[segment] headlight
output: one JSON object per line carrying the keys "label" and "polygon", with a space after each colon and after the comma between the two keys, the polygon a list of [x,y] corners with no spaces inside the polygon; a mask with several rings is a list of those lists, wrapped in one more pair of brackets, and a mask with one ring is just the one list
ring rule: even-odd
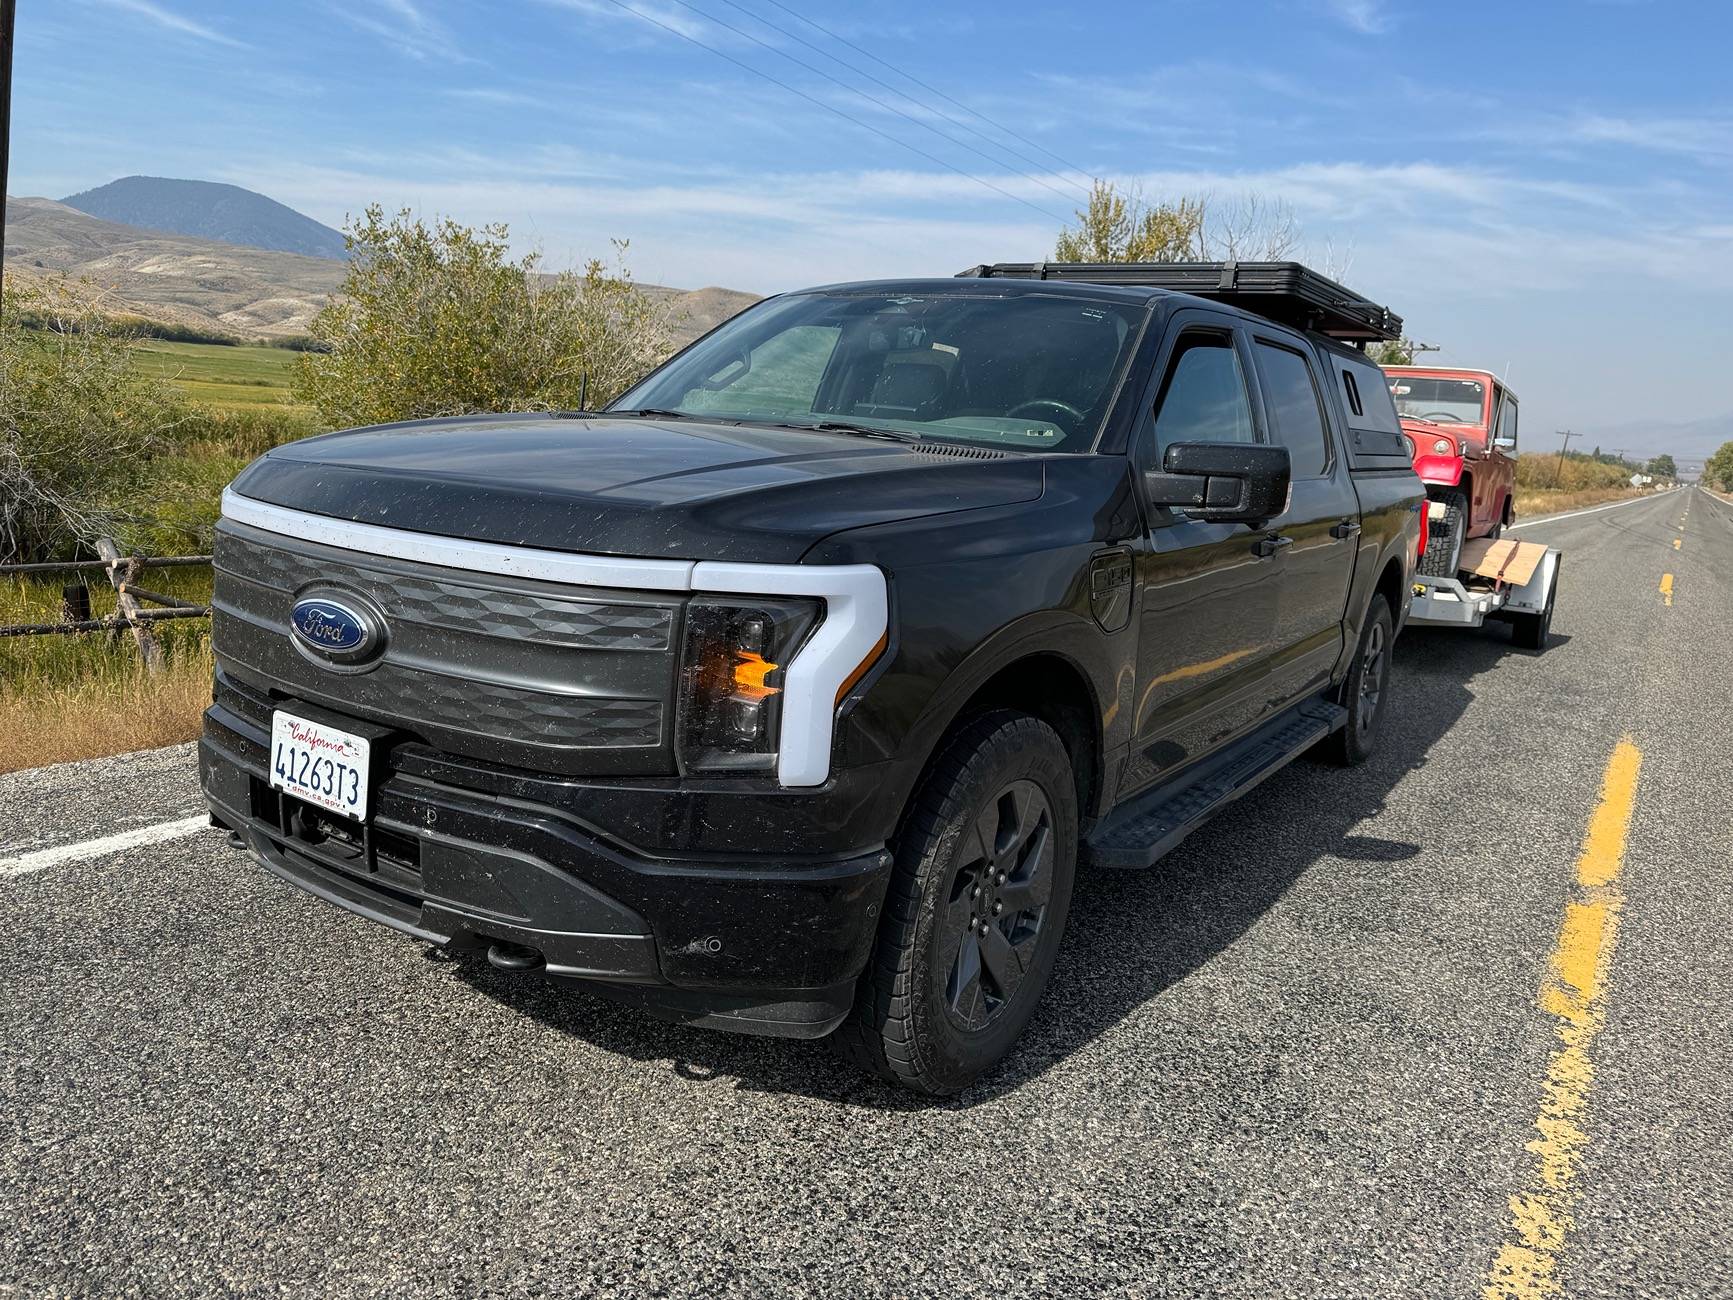
{"label": "headlight", "polygon": [[1456,453],[1456,444],[1447,438],[1438,438],[1433,444],[1432,450],[1436,454],[1447,455]]}
{"label": "headlight", "polygon": [[759,599],[726,600],[697,597],[687,605],[677,724],[677,749],[683,771],[774,771],[777,765],[785,669],[820,619],[820,605],[814,601]]}

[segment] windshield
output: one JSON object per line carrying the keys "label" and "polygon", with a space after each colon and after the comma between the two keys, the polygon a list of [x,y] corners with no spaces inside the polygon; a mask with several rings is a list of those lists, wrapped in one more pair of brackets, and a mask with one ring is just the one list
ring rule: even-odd
{"label": "windshield", "polygon": [[1421,377],[1397,374],[1389,376],[1391,390],[1399,415],[1442,423],[1485,424],[1485,385],[1478,381],[1456,378]]}
{"label": "windshield", "polygon": [[967,441],[1035,451],[1087,452],[1104,419],[1135,339],[1144,308],[1069,296],[1034,294],[1002,298],[940,293],[915,295],[799,294],[773,300],[738,317],[626,393],[610,410],[645,409],[799,427],[841,422],[864,429]]}

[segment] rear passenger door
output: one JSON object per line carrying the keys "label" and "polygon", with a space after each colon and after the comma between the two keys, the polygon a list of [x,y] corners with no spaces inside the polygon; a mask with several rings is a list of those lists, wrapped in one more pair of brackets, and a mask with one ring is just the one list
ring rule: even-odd
{"label": "rear passenger door", "polygon": [[1268,534],[1280,548],[1279,596],[1274,628],[1269,707],[1273,711],[1328,684],[1343,651],[1344,619],[1360,529],[1359,506],[1340,438],[1336,436],[1322,385],[1329,380],[1310,345],[1298,336],[1252,327],[1252,348],[1265,416],[1273,441],[1289,447],[1293,485],[1287,512],[1268,524]]}

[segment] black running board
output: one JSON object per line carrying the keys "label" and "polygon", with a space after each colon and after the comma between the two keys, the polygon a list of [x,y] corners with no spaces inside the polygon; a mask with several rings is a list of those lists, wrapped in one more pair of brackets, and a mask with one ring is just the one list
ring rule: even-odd
{"label": "black running board", "polygon": [[1347,724],[1348,710],[1324,698],[1314,698],[1294,707],[1238,741],[1196,771],[1178,778],[1176,783],[1157,786],[1108,816],[1083,843],[1085,861],[1104,867],[1135,869],[1149,868],[1207,820],[1320,741]]}

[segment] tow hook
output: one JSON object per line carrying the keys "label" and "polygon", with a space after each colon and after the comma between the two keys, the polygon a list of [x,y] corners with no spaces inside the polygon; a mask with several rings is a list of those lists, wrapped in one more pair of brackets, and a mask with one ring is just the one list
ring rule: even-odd
{"label": "tow hook", "polygon": [[510,972],[528,972],[540,969],[546,963],[543,954],[537,950],[523,945],[501,941],[492,944],[487,950],[487,960],[494,968]]}

